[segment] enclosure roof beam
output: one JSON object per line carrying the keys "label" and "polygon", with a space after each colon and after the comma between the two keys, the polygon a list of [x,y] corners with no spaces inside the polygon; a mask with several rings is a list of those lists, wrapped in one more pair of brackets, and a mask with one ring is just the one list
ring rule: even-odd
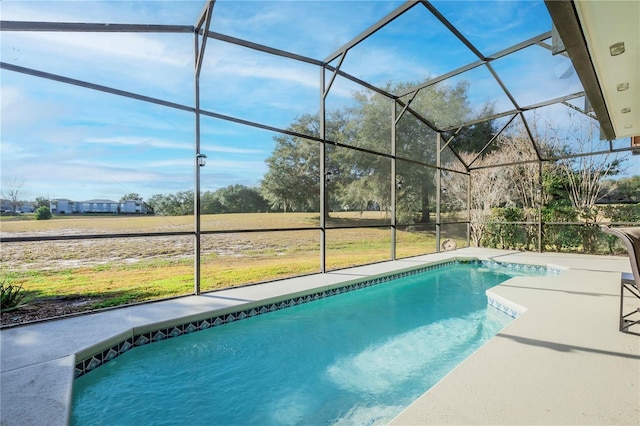
{"label": "enclosure roof beam", "polygon": [[547,160],[532,159],[530,160],[522,160],[513,162],[485,165],[478,166],[469,168],[470,171],[486,169],[489,169],[499,167],[505,167],[509,166],[527,164],[534,163],[538,163],[541,161],[549,161]]}
{"label": "enclosure roof beam", "polygon": [[19,21],[0,21],[0,31],[42,32],[118,32],[141,33],[194,33],[195,30],[193,26],[175,25],[129,24],[91,23],[46,22]]}
{"label": "enclosure roof beam", "polygon": [[397,116],[394,124],[398,124],[399,121],[402,117],[410,105],[417,95],[419,91],[415,91],[410,98],[406,103],[403,108]]}
{"label": "enclosure roof beam", "polygon": [[342,64],[343,63],[347,53],[347,51],[345,51],[341,56],[339,62],[336,67],[332,74],[330,81],[328,83],[326,88],[323,93],[322,98],[324,100],[326,100],[326,98],[333,84]]}
{"label": "enclosure roof beam", "polygon": [[420,89],[424,88],[477,67],[491,61],[496,60],[513,53],[536,44],[551,37],[551,32],[549,31],[514,45],[508,48],[488,56],[483,60],[479,60],[437,77],[428,80],[420,84],[408,89],[403,92],[398,94],[399,98]]}
{"label": "enclosure roof beam", "polygon": [[451,33],[455,35],[458,39],[482,61],[486,61],[485,56],[450,22],[428,1],[422,0],[421,4],[431,12]]}
{"label": "enclosure roof beam", "polygon": [[[407,104],[405,110],[408,111],[415,117],[424,124],[434,131],[439,132],[443,131],[442,130],[436,127],[435,124],[431,123],[429,120],[424,117],[419,113],[410,107]],[[405,107],[405,103],[401,101],[398,98],[397,103],[404,107]]]}
{"label": "enclosure roof beam", "polygon": [[196,31],[200,32],[203,25],[208,15],[210,15],[212,9],[215,2],[215,0],[207,0],[203,6],[202,10],[201,11],[198,16],[198,18],[195,25]]}
{"label": "enclosure roof beam", "polygon": [[[468,173],[469,170],[469,166],[460,155],[458,151],[454,149],[453,148],[450,144],[454,136],[452,136],[444,147],[441,148],[441,152],[448,148],[465,168],[465,169]],[[445,170],[445,168],[441,166],[442,170]]]}
{"label": "enclosure roof beam", "polygon": [[514,115],[485,145],[469,164],[470,168],[484,153],[488,148],[498,137],[512,122],[515,119],[516,115]]}
{"label": "enclosure roof beam", "polygon": [[4,69],[41,78],[86,88],[138,100],[190,112],[194,112],[194,108],[188,106],[167,101],[113,88],[84,81],[62,76],[12,64],[0,62],[0,69]]}
{"label": "enclosure roof beam", "polygon": [[484,64],[484,61],[479,60],[474,62],[458,68],[447,73],[434,78],[428,80],[418,85],[412,87],[408,89],[403,92],[397,94],[398,97],[403,97],[410,94],[448,79],[480,66]]}
{"label": "enclosure roof beam", "polygon": [[486,57],[486,61],[493,61],[516,52],[534,45],[539,45],[552,36],[551,30],[538,35],[507,48]]}
{"label": "enclosure roof beam", "polygon": [[556,98],[551,99],[541,102],[522,107],[520,108],[522,112],[539,108],[552,105],[558,103],[563,103],[561,102],[579,98],[585,96],[585,92],[577,92],[572,94],[566,95]]}
{"label": "enclosure roof beam", "polygon": [[468,126],[479,123],[499,118],[516,114],[522,112],[524,112],[551,105],[578,98],[584,96],[584,91],[575,93],[548,100],[546,101],[526,106],[496,114],[486,117],[473,120],[443,129],[443,131],[450,131],[456,129],[460,126]]}
{"label": "enclosure roof beam", "polygon": [[520,106],[497,73],[491,65],[490,63],[485,64],[486,67],[492,75],[495,80],[517,110],[520,110]]}
{"label": "enclosure roof beam", "polygon": [[[195,60],[195,77],[198,79],[200,76],[206,45],[208,39],[207,34],[208,36],[213,11],[214,1],[208,1],[205,6],[206,8],[204,16],[204,22],[201,20],[199,20],[196,30],[199,34],[202,30],[203,36],[202,43],[198,50]],[[200,37],[197,34],[196,37]]]}
{"label": "enclosure roof beam", "polygon": [[463,128],[462,126],[458,128],[454,134],[450,136],[444,145],[442,146],[441,151],[441,152],[446,148],[449,146],[449,145],[462,129]]}
{"label": "enclosure roof beam", "polygon": [[351,75],[329,64],[319,60],[296,54],[256,43],[234,37],[210,31],[208,37],[247,48],[278,56],[287,58],[322,67],[323,66],[328,70],[334,72],[338,75],[356,83],[361,86],[391,99],[396,99],[396,96]]}
{"label": "enclosure roof beam", "polygon": [[579,153],[555,157],[545,158],[539,159],[523,160],[512,162],[478,166],[470,168],[470,171],[477,170],[509,166],[542,162],[554,162],[554,161],[599,155],[603,155],[633,151],[634,147],[626,147],[592,152]]}
{"label": "enclosure roof beam", "polygon": [[538,159],[538,160],[542,161],[542,156],[530,127],[528,122],[525,118],[523,113],[521,111],[519,114],[524,126],[525,130],[527,133],[529,140],[532,145]]}
{"label": "enclosure roof beam", "polygon": [[597,121],[598,119],[594,115],[590,114],[584,110],[566,101],[563,101],[562,104],[576,111],[581,113],[588,117]]}
{"label": "enclosure roof beam", "polygon": [[352,48],[379,30],[416,5],[415,1],[407,1],[401,5],[360,34],[326,58],[325,57],[324,63],[330,63],[348,50]]}
{"label": "enclosure roof beam", "polygon": [[[396,99],[398,97],[378,87],[366,82],[343,71],[339,70],[338,69],[337,74],[366,88],[370,90],[380,94],[391,99]],[[326,63],[325,68],[331,71],[337,70],[334,66],[327,64]]]}
{"label": "enclosure roof beam", "polygon": [[323,65],[322,61],[312,58],[307,57],[271,47],[223,34],[212,31],[209,31],[207,37],[248,48],[277,56],[283,57],[311,64],[319,66]]}
{"label": "enclosure roof beam", "polygon": [[626,147],[620,148],[611,148],[608,150],[604,150],[592,152],[588,152],[572,154],[557,157],[545,158],[544,161],[555,161],[569,159],[599,155],[605,155],[613,153],[620,153],[633,151],[638,148],[630,146]]}

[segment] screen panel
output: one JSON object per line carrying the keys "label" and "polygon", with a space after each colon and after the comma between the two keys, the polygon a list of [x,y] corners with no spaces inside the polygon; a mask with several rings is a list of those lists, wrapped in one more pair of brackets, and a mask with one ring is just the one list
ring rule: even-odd
{"label": "screen panel", "polygon": [[201,291],[208,291],[235,286],[267,281],[320,272],[320,233],[316,231],[255,232],[243,233],[208,234],[201,237]]}
{"label": "screen panel", "polygon": [[385,227],[382,228],[330,229],[326,231],[326,270],[332,270],[390,260],[391,258],[391,235],[390,228]]}

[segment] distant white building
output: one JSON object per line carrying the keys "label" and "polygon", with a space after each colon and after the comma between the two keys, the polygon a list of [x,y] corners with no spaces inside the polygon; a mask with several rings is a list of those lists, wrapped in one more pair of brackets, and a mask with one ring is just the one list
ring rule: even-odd
{"label": "distant white building", "polygon": [[7,199],[0,199],[0,211],[5,212],[11,212],[13,211],[13,207],[11,201]]}
{"label": "distant white building", "polygon": [[33,205],[31,204],[21,204],[21,206],[19,208],[20,212],[25,213],[33,213],[35,210]]}
{"label": "distant white building", "polygon": [[136,200],[126,200],[121,202],[105,199],[95,199],[83,201],[76,201],[61,198],[59,199],[52,199],[50,202],[51,213],[60,215],[65,214],[79,214],[94,213],[117,214],[121,213],[138,214],[148,213],[146,205],[142,201]]}
{"label": "distant white building", "polygon": [[146,212],[141,201],[137,200],[126,200],[120,203],[120,213],[144,213]]}
{"label": "distant white building", "polygon": [[5,199],[0,199],[0,212],[7,213],[30,213],[34,211],[33,205],[19,201],[17,205],[14,205],[11,200]]}
{"label": "distant white building", "polygon": [[80,213],[76,208],[76,203],[69,199],[51,199],[50,202],[50,209],[53,214],[65,214]]}
{"label": "distant white building", "polygon": [[120,203],[118,202],[106,199],[94,199],[81,202],[82,206],[82,213],[118,213]]}

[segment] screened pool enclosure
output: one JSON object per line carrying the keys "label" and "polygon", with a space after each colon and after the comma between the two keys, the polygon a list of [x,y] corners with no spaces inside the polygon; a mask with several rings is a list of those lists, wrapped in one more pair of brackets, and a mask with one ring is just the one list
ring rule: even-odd
{"label": "screened pool enclosure", "polygon": [[[636,105],[630,113],[612,114],[607,96],[598,91],[599,72],[579,61],[586,51],[570,22],[575,2],[315,1],[51,2],[2,2],[2,163],[3,195],[15,213],[21,199],[38,199],[55,214],[52,221],[3,220],[2,239],[4,272],[20,282],[77,280],[78,288],[65,295],[83,294],[82,283],[97,280],[104,286],[94,295],[119,294],[118,277],[136,283],[142,300],[320,272],[491,242],[495,247],[531,250],[569,250],[557,242],[569,231],[579,235],[602,218],[547,214],[545,209],[557,195],[551,178],[565,171],[594,170],[601,175],[580,178],[597,182],[616,170],[638,175],[633,136],[639,134]],[[600,188],[586,186],[584,198],[600,197]],[[638,47],[627,40],[627,55]],[[497,207],[503,216],[487,215]],[[591,244],[586,236],[580,250]]]}

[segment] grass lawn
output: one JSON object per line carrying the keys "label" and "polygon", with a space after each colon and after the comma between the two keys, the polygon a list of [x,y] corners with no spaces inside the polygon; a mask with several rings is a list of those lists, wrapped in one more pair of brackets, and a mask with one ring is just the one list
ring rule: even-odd
{"label": "grass lawn", "polygon": [[[193,293],[193,236],[164,236],[157,237],[4,243],[0,255],[2,262],[1,275],[5,282],[22,285],[30,300],[55,299],[92,299],[82,309],[92,309]],[[230,233],[202,235],[201,243],[201,289],[205,291],[246,284],[273,280],[320,271],[320,230],[284,231],[273,232]],[[3,236],[126,233],[188,231],[193,230],[193,216],[174,217],[144,216],[101,217],[67,216],[45,221],[30,220],[26,214],[19,219],[3,217],[0,223]],[[327,229],[327,270],[336,269],[391,259],[391,232],[388,228]],[[313,213],[212,214],[201,218],[202,228],[206,230],[297,228],[318,226],[319,216]],[[407,257],[436,251],[433,233],[397,231],[397,257]],[[334,214],[333,220],[357,226],[367,223],[383,223],[388,220],[381,212],[347,213]],[[457,242],[460,247],[467,240],[460,234]]]}

